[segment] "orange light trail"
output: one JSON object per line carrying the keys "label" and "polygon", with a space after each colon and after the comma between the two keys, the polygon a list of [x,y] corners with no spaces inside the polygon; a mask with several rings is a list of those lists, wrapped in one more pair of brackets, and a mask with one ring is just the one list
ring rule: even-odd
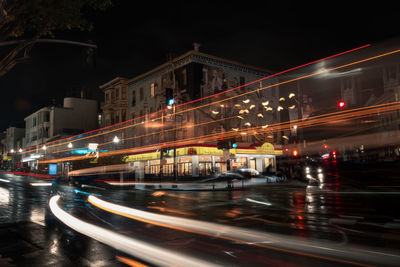
{"label": "orange light trail", "polygon": [[130,259],[126,257],[119,256],[115,256],[115,258],[121,262],[126,264],[127,265],[134,267],[148,267],[148,265],[141,263],[132,259]]}
{"label": "orange light trail", "polygon": [[199,200],[202,198],[196,197],[191,197],[183,195],[179,195],[172,193],[168,193],[164,191],[157,191],[152,194],[154,196],[161,196],[165,195],[171,197],[179,198],[184,199],[195,200]]}
{"label": "orange light trail", "polygon": [[268,249],[298,255],[314,258],[331,261],[360,266],[373,266],[353,261],[334,258],[326,256],[322,256],[305,252],[297,251],[289,249],[281,248],[263,244],[259,243],[251,242],[244,240],[224,235],[224,233],[221,233],[218,235],[207,232],[197,230],[185,227],[177,226],[155,221],[128,214],[112,209],[106,207],[95,202],[89,197],[88,202],[97,207],[108,212],[116,214],[124,217],[143,222],[149,224],[171,229],[192,233],[200,235],[209,236],[214,238],[218,238],[236,242]]}
{"label": "orange light trail", "polygon": [[[331,123],[336,120],[353,119],[373,116],[373,114],[394,111],[400,109],[400,100],[399,102],[395,102],[366,107],[320,115],[312,117],[308,117],[307,120],[303,119],[274,124],[265,129],[261,128],[263,126],[257,126],[252,128],[244,129],[237,131],[229,131],[222,134],[217,133],[190,138],[182,140],[169,142],[169,146],[187,145],[200,140],[201,142],[210,141],[214,141],[219,137],[228,138],[237,136],[242,133],[253,135],[255,130],[257,134],[274,131],[280,131],[283,129],[289,129],[291,124],[295,123],[299,128],[304,127],[310,127],[318,125],[322,125]],[[99,156],[109,156],[113,155],[137,152],[145,150],[158,149],[162,144],[160,143],[141,147],[124,149],[100,153]],[[94,158],[96,156],[72,156],[74,157],[69,157],[58,159],[39,161],[39,163],[50,163]],[[352,111],[356,109],[356,112]]]}
{"label": "orange light trail", "polygon": [[[231,99],[235,98],[252,93],[262,90],[299,80],[307,78],[320,74],[357,64],[374,59],[395,53],[399,52],[400,50],[396,50],[390,52],[373,57],[351,63],[322,71],[283,82],[268,86],[264,87],[235,96],[227,98],[222,100],[216,101],[200,106],[173,113],[171,115],[179,114],[194,110],[207,106],[227,101]],[[47,146],[49,143],[41,145],[42,146],[52,147],[62,145],[97,136],[102,135],[121,130],[127,128],[136,126],[142,123],[137,123],[133,125],[126,126],[105,132],[85,137],[80,138],[75,140],[71,140],[63,143]],[[130,120],[117,124],[116,125],[122,124],[135,120],[161,112],[165,111],[166,109],[165,109],[149,114]],[[281,72],[275,75],[268,76],[262,79],[272,78],[270,77],[274,76],[279,75],[288,71],[296,69],[297,68],[293,68],[286,71]],[[247,85],[242,85],[220,93],[224,93],[225,93],[234,89],[238,89]],[[362,47],[350,50],[348,51],[350,52],[369,46],[367,45]],[[347,53],[345,52],[332,56],[324,59],[326,59],[341,55]],[[34,149],[21,152],[22,154],[34,151]],[[95,130],[93,131],[97,131],[111,127],[115,125],[110,126]],[[319,60],[314,62],[300,66],[300,67],[312,64],[322,60]],[[179,106],[190,104],[194,101],[191,102],[184,103]],[[209,96],[212,97],[218,95],[219,93]],[[152,120],[158,120],[162,118],[159,117]],[[249,85],[257,81],[252,82],[247,84]],[[59,142],[59,140],[53,142]],[[256,81],[263,80],[261,79]]]}
{"label": "orange light trail", "polygon": [[[148,136],[149,136],[162,133],[169,132],[176,130],[187,128],[187,127],[183,126],[185,127],[176,127],[171,129],[161,130],[163,131],[154,132],[138,136],[131,137],[120,139],[120,141],[124,141],[141,138]],[[200,123],[198,124],[194,124],[193,127],[197,127],[202,126],[207,124],[216,123],[220,122],[225,120],[232,119],[236,118],[238,116],[232,116],[230,117],[222,118],[220,119],[207,122]],[[84,149],[87,147],[82,147],[80,148],[76,148],[61,150],[52,152],[53,154],[71,151],[78,149]],[[97,145],[99,146],[103,146],[108,144],[113,143],[112,139],[111,141],[105,142]]]}
{"label": "orange light trail", "polygon": [[400,52],[400,49],[385,53],[365,59],[346,64],[336,67],[324,70],[319,71],[314,73],[291,79],[287,81],[281,82],[271,85],[260,88],[237,95],[220,100],[194,107],[195,108],[190,108],[183,111],[177,112],[173,114],[178,114],[201,108],[220,103],[233,99],[241,97],[249,94],[258,92],[259,91],[286,84],[301,80],[312,77],[332,71],[341,69],[358,64],[376,59]]}
{"label": "orange light trail", "polygon": [[[371,44],[368,44],[358,47],[342,52],[333,55],[301,65],[279,72],[257,80],[251,82],[243,85],[238,86],[222,92],[205,97],[177,105],[176,107],[187,105],[196,102],[222,94],[250,85],[254,83],[262,81],[270,78],[276,76],[301,68],[320,62],[326,60],[331,59],[343,55],[365,48],[371,46]],[[53,141],[42,145],[42,146],[66,140],[70,140],[63,144],[75,142],[82,139],[80,138],[76,140],[71,140],[70,139],[86,134],[99,131],[127,123],[136,120],[141,119],[154,114],[161,113],[168,109],[164,108],[164,109],[132,119],[118,123],[101,128],[79,134],[73,136],[58,140]],[[28,148],[22,149],[24,150],[39,147],[40,145],[32,146]],[[35,151],[30,149],[30,151],[26,151],[20,152],[23,154],[27,152]]]}
{"label": "orange light trail", "polygon": [[135,267],[148,267],[148,265],[143,264],[137,261],[126,257],[120,256],[115,256],[117,260],[130,266]]}
{"label": "orange light trail", "polygon": [[163,212],[172,213],[181,215],[190,216],[194,216],[195,214],[193,213],[170,208],[157,206],[148,206],[147,208],[151,209],[155,209],[160,211]]}

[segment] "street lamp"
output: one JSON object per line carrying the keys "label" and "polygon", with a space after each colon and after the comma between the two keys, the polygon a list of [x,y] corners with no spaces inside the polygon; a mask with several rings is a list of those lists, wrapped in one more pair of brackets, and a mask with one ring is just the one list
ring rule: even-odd
{"label": "street lamp", "polygon": [[120,140],[116,135],[113,140],[113,142],[117,144],[118,142],[119,144]]}
{"label": "street lamp", "polygon": [[44,150],[48,149],[47,148],[45,144],[42,148]]}
{"label": "street lamp", "polygon": [[71,143],[70,143],[66,146],[69,148],[73,148],[73,144]]}
{"label": "street lamp", "polygon": [[14,149],[12,149],[11,148],[10,153],[14,153]]}
{"label": "street lamp", "polygon": [[23,151],[21,147],[19,150],[19,153],[22,153]]}

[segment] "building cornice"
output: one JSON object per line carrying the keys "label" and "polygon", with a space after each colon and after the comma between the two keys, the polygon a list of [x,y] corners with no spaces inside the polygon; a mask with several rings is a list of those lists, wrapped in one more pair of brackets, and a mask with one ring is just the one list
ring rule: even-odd
{"label": "building cornice", "polygon": [[123,84],[126,85],[128,80],[127,78],[121,77],[117,77],[108,82],[104,84],[99,86],[99,88],[103,90],[103,91],[108,88],[119,84]]}
{"label": "building cornice", "polygon": [[193,62],[202,64],[218,66],[226,68],[233,70],[254,74],[260,76],[265,76],[273,73],[272,71],[265,69],[245,64],[239,62],[226,59],[203,53],[195,50],[191,50],[184,54],[173,59],[171,62],[167,62],[161,65],[133,78],[127,80],[127,84],[131,84],[153,75],[160,72],[164,72],[168,69],[171,69],[171,63],[174,69],[178,68]]}

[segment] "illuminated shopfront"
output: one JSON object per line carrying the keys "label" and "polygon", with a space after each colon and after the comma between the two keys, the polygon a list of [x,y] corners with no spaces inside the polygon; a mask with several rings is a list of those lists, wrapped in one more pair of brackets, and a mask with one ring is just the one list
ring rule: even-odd
{"label": "illuminated shopfront", "polygon": [[276,155],[282,155],[282,150],[276,149],[271,143],[266,143],[258,147],[239,147],[225,151],[217,149],[217,145],[189,145],[176,148],[176,157],[174,162],[173,149],[161,159],[160,156],[160,151],[148,151],[127,155],[123,159],[124,162],[133,164],[136,168],[138,178],[143,178],[144,175],[151,176],[173,176],[174,164],[176,164],[177,175],[181,177],[186,176],[209,176],[215,173],[225,172],[230,168],[250,168],[262,172],[270,165],[275,169]]}

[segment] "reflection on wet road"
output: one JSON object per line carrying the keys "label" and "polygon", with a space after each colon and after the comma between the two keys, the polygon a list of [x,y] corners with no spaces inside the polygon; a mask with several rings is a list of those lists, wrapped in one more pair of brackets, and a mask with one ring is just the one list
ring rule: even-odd
{"label": "reflection on wet road", "polygon": [[[256,265],[308,266],[369,265],[397,265],[400,260],[400,211],[392,207],[394,203],[399,203],[400,195],[398,191],[392,190],[369,189],[350,180],[346,180],[329,171],[325,173],[313,173],[306,183],[294,181],[250,187],[243,190],[227,191],[168,191],[138,190],[131,186],[105,190],[97,185],[81,187],[77,185],[57,184],[57,188],[48,186],[32,186],[33,183],[51,183],[3,173],[0,178],[10,182],[0,181],[0,218],[2,225],[16,229],[21,227],[33,232],[30,238],[17,237],[26,243],[26,248],[21,244],[21,249],[36,259],[33,253],[45,253],[49,262],[53,262],[56,254],[66,265],[78,263],[84,266],[93,261],[116,265],[126,263],[130,260],[145,264],[162,265],[151,258],[142,257],[104,240],[99,240],[109,246],[94,241],[100,237],[88,238],[59,222],[48,209],[48,201],[52,195],[61,195],[57,203],[61,211],[89,224],[122,236],[131,242],[142,242],[142,249],[151,246],[168,252],[156,254],[167,262],[167,255],[172,256],[182,255],[206,264],[241,266]],[[11,247],[8,252],[3,250],[0,254],[11,262],[21,260]],[[98,201],[104,201],[128,209],[115,211],[113,207]]]}

